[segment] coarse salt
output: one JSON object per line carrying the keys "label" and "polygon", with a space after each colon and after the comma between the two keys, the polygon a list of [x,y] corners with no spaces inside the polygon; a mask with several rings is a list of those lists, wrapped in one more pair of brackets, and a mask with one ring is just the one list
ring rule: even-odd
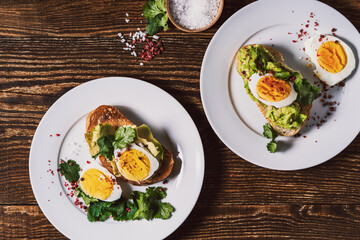
{"label": "coarse salt", "polygon": [[218,12],[220,4],[220,0],[170,0],[170,9],[171,15],[178,24],[183,27],[189,29],[200,29],[205,27],[209,25],[215,18]]}

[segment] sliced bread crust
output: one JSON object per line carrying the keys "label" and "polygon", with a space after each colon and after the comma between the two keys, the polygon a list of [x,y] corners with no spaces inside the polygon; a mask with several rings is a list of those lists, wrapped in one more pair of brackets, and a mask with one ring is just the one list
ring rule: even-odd
{"label": "sliced bread crust", "polygon": [[[115,129],[122,126],[127,126],[129,125],[136,126],[128,119],[116,108],[112,106],[102,105],[90,112],[86,119],[86,131],[89,132],[93,130],[97,124],[103,124],[107,123],[115,127]],[[140,182],[128,180],[121,176],[122,175],[117,176],[130,183],[134,185],[146,185],[155,183],[161,181],[167,177],[168,177],[172,170],[174,163],[173,155],[170,151],[163,146],[164,152],[163,162],[160,167],[152,177],[146,180]],[[101,155],[99,159],[105,168],[109,170],[114,175],[114,171],[112,166],[107,160],[105,156]]]}
{"label": "sliced bread crust", "polygon": [[[273,128],[276,133],[282,136],[288,136],[286,137],[292,136],[299,132],[301,129],[305,124],[307,119],[309,118],[310,112],[312,105],[307,106],[303,105],[300,104],[300,111],[301,113],[306,115],[307,117],[300,126],[299,128],[295,129],[289,129],[278,126],[273,123],[270,119],[266,117],[266,114],[268,109],[264,106],[258,102],[256,102],[256,104],[265,118],[268,122]],[[275,59],[277,61],[283,65],[290,69],[284,61],[283,55],[281,53],[274,49],[270,47],[264,45],[260,45],[270,52]],[[240,63],[240,62],[237,54],[236,59],[236,65],[237,67]]]}

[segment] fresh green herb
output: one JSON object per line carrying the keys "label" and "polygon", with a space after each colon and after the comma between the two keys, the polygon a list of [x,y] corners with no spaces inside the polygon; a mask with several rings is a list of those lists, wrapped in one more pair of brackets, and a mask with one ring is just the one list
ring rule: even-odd
{"label": "fresh green herb", "polygon": [[283,80],[287,80],[290,76],[290,72],[286,71],[282,71],[284,72],[277,72],[273,75],[277,78],[279,78]]}
{"label": "fresh green herb", "polygon": [[89,221],[104,221],[111,216],[112,216],[114,220],[120,221],[129,220],[138,220],[143,219],[150,220],[154,218],[166,219],[170,218],[172,213],[174,210],[173,206],[169,203],[160,201],[166,197],[166,192],[163,188],[159,187],[148,187],[145,193],[137,191],[132,192],[130,199],[120,198],[119,200],[112,202],[107,202],[101,201],[95,202],[91,202],[87,212],[87,216]]}
{"label": "fresh green herb", "polygon": [[104,155],[108,160],[112,161],[114,152],[113,141],[114,143],[114,136],[112,135],[106,135],[103,137],[98,139],[97,142],[97,143],[99,147],[99,152],[95,155],[92,157],[96,158],[97,156]]}
{"label": "fresh green herb", "polygon": [[113,143],[113,147],[117,149],[122,149],[126,147],[131,143],[133,142],[136,136],[136,130],[130,126],[126,126],[128,127],[121,127],[116,130],[115,135],[115,140]]}
{"label": "fresh green herb", "polygon": [[113,204],[113,202],[97,201],[99,202],[94,202],[90,203],[90,205],[87,210],[87,217],[90,222],[99,221],[104,221],[109,217],[111,216],[111,212],[107,209]]}
{"label": "fresh green herb", "polygon": [[298,93],[296,101],[304,105],[311,105],[314,99],[315,100],[319,95],[319,88],[316,87],[311,84],[305,79],[303,79],[301,78],[299,73],[295,72],[294,75],[295,79],[296,78],[294,82],[294,87],[297,93]]}
{"label": "fresh green herb", "polygon": [[270,153],[274,153],[275,152],[277,147],[277,143],[276,143],[275,139],[278,135],[274,130],[270,124],[268,123],[266,123],[263,127],[264,133],[263,131],[263,135],[267,138],[271,139],[271,141],[267,144],[267,148]]}
{"label": "fresh green herb", "polygon": [[270,153],[274,153],[275,152],[277,148],[277,144],[275,140],[273,140],[267,144],[267,148]]}
{"label": "fresh green herb", "polygon": [[81,197],[83,199],[85,204],[88,205],[92,202],[98,202],[99,200],[95,198],[89,196],[82,190],[80,186],[79,185],[75,191],[76,198],[77,197]]}
{"label": "fresh green herb", "polygon": [[147,31],[149,35],[153,35],[159,32],[160,32],[163,28],[166,32],[168,28],[168,16],[166,12],[165,1],[166,0],[149,0],[143,7],[143,14],[149,24],[148,26],[147,24],[146,31]]}
{"label": "fresh green herb", "polygon": [[80,169],[80,166],[73,160],[68,160],[67,162],[63,161],[59,166],[59,170],[62,175],[64,175],[67,180],[72,183],[78,181],[78,180],[80,177],[79,173]]}
{"label": "fresh green herb", "polygon": [[273,130],[272,126],[268,123],[266,123],[263,127],[264,130],[263,135],[268,138],[273,140],[278,136],[276,132]]}

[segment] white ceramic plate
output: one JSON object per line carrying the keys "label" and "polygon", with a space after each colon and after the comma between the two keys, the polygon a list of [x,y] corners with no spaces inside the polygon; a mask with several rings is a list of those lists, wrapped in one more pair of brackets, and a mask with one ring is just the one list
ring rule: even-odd
{"label": "white ceramic plate", "polygon": [[[54,103],[41,120],[34,136],[30,152],[29,171],[33,192],[40,207],[50,222],[61,232],[70,239],[112,239],[116,238],[129,239],[163,239],[179,227],[190,213],[196,202],[202,186],[204,171],[204,159],[202,143],[196,126],[184,108],[169,94],[157,87],[146,82],[134,79],[121,77],[111,77],[91,81],[74,88],[65,94]],[[144,123],[150,126],[155,137],[173,153],[175,162],[174,167],[167,184],[161,182],[154,185],[166,187],[168,195],[164,200],[174,205],[175,211],[170,219],[166,220],[157,219],[150,221],[142,220],[138,221],[116,222],[110,220],[105,222],[88,222],[85,212],[73,204],[75,200],[65,194],[69,192],[64,186],[64,178],[59,175],[57,171],[60,159],[73,159],[83,167],[88,160],[92,161],[88,151],[88,146],[84,140],[85,126],[85,117],[90,111],[103,104],[116,106],[126,116],[136,124]],[[134,187],[127,183],[123,183],[123,194],[128,195],[130,191],[135,190],[145,191],[146,187]]]}
{"label": "white ceramic plate", "polygon": [[[308,0],[303,1],[261,0],[248,5],[237,12],[224,23],[212,39],[205,54],[201,69],[200,84],[201,96],[206,115],[212,127],[221,140],[236,154],[250,162],[263,167],[280,170],[294,170],[306,168],[322,163],[333,157],[344,149],[358,135],[360,128],[360,113],[357,109],[360,98],[360,79],[358,51],[360,47],[360,38],[359,33],[353,25],[342,15],[332,8],[318,1]],[[298,70],[311,82],[317,81],[313,75],[312,69],[307,67],[307,57],[303,49],[305,40],[316,33],[320,34],[332,34],[332,28],[336,28],[336,35],[349,44],[353,51],[357,62],[356,68],[346,81],[345,87],[336,87],[329,90],[328,94],[333,96],[332,101],[336,101],[336,111],[326,118],[320,128],[316,127],[329,111],[329,107],[324,107],[319,98],[314,102],[308,126],[301,130],[302,137],[294,138],[278,137],[279,151],[274,154],[268,152],[265,145],[270,141],[262,136],[262,127],[266,121],[244,90],[241,78],[235,69],[233,60],[238,49],[242,46],[256,43],[271,46],[282,53],[287,64],[292,68]],[[297,35],[302,28],[309,35],[300,39]]]}

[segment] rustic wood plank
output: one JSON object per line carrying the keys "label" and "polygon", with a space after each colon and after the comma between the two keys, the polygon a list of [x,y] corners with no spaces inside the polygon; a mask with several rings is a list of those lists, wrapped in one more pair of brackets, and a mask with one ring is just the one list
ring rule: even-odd
{"label": "rustic wood plank", "polygon": [[356,239],[360,238],[360,209],[358,205],[305,205],[301,204],[297,205],[232,205],[210,208],[206,206],[199,206],[199,203],[191,214],[188,220],[169,237],[169,239],[256,239],[319,239],[323,240],[332,239]]}
{"label": "rustic wood plank", "polygon": [[[198,204],[189,217],[189,218],[181,227],[168,237],[168,239],[232,239],[236,238],[287,239],[320,239],[324,240],[331,239],[355,239],[360,238],[360,205],[284,205],[225,205],[214,208]],[[33,239],[38,238],[55,239],[64,239],[64,236],[53,227],[45,218],[38,206],[13,206],[0,206],[0,231],[3,239],[22,238],[26,238]]]}
{"label": "rustic wood plank", "polygon": [[[176,98],[191,115],[200,131],[206,155],[206,172],[203,188],[197,205],[187,220],[169,239],[227,239],[239,238],[284,239],[360,239],[359,216],[359,197],[360,135],[344,151],[329,161],[319,166],[295,172],[274,171],[254,166],[232,153],[216,136],[206,119],[200,98],[199,81],[201,63],[208,44],[216,31],[234,12],[253,1],[226,0],[223,14],[217,23],[207,31],[197,34],[183,33],[170,25],[170,30],[159,34],[164,40],[165,52],[155,60],[140,66],[129,53],[123,51],[117,32],[128,34],[139,28],[144,29],[146,24],[141,15],[144,0],[121,1],[105,0],[59,0],[39,1],[13,0],[0,2],[0,148],[2,152],[0,158],[0,239],[23,238],[60,239],[65,238],[46,219],[36,204],[29,181],[28,158],[32,137],[40,120],[49,107],[63,94],[74,87],[92,79],[109,76],[126,76],[143,79],[160,87]],[[356,28],[360,30],[360,2],[356,0],[345,0],[340,3],[335,0],[325,0],[329,5],[334,7],[352,22]],[[131,22],[125,23],[126,11],[130,16]]]}

